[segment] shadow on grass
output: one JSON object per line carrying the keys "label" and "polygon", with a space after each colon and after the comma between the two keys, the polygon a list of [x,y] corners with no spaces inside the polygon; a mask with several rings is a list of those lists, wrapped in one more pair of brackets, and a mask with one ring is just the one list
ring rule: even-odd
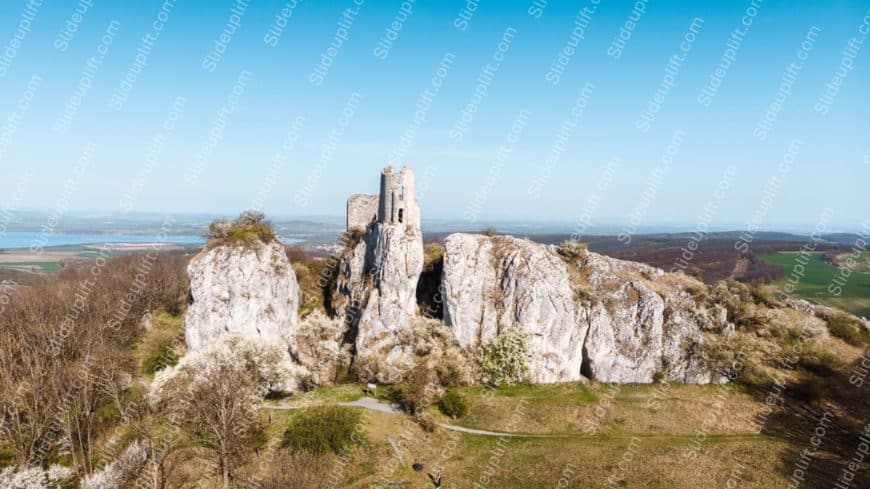
{"label": "shadow on grass", "polygon": [[[856,455],[866,423],[870,423],[870,402],[862,388],[851,384],[849,379],[854,367],[860,367],[860,359],[841,370],[824,373],[806,374],[798,380],[787,384],[782,391],[782,399],[776,407],[764,417],[757,419],[764,435],[786,442],[789,448],[780,456],[779,471],[789,479],[790,487],[833,487]],[[750,393],[762,403],[777,391],[774,386],[749,388]],[[867,473],[859,470],[849,487],[867,487]]]}

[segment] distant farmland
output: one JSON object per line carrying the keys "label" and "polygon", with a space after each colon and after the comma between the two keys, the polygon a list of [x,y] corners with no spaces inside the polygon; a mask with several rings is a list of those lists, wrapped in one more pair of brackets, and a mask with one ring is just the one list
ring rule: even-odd
{"label": "distant farmland", "polygon": [[44,261],[42,262],[22,262],[0,263],[0,267],[27,272],[36,273],[49,273],[57,271],[61,268],[61,263],[54,261]]}
{"label": "distant farmland", "polygon": [[[828,289],[838,274],[838,268],[827,263],[824,253],[815,253],[810,257],[810,261],[806,264],[804,274],[800,279],[796,289],[796,296],[817,303],[833,306],[866,317],[870,317],[870,273],[865,272],[858,268],[851,273],[842,289],[842,293],[838,296],[831,294]],[[768,263],[781,267],[788,275],[796,265],[797,253],[782,252],[761,255],[762,259]],[[786,279],[781,279],[772,283],[781,286],[786,283]]]}

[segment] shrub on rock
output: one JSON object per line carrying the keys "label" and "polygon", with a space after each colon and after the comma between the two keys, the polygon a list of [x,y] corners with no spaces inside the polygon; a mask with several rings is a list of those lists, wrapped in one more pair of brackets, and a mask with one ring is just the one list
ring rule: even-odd
{"label": "shrub on rock", "polygon": [[243,212],[235,221],[216,220],[211,223],[204,236],[207,240],[207,248],[224,245],[234,245],[251,246],[258,241],[267,244],[276,240],[277,236],[265,219],[265,215],[261,212],[250,210]]}

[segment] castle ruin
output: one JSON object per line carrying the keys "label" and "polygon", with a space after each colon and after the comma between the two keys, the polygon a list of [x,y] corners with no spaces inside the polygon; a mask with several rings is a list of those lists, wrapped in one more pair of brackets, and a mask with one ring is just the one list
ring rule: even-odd
{"label": "castle ruin", "polygon": [[395,173],[390,165],[381,172],[380,189],[379,195],[355,194],[348,198],[347,205],[347,231],[365,231],[370,223],[398,224],[420,228],[421,222],[420,208],[415,196],[415,176],[411,167],[407,166]]}

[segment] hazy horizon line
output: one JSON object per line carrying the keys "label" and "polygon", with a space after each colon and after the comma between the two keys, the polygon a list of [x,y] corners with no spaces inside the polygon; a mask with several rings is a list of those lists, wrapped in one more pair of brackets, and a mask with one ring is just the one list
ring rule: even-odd
{"label": "hazy horizon line", "polygon": [[[581,222],[566,218],[551,218],[540,216],[513,217],[504,215],[493,215],[483,216],[471,221],[455,215],[437,214],[423,217],[422,221],[469,229],[482,228],[498,224],[518,226],[544,226],[556,228],[552,231],[571,233]],[[660,220],[651,220],[637,227],[632,234],[683,233],[702,232],[706,234],[747,231],[747,224],[735,221],[726,221],[708,224],[705,229],[700,229],[697,222],[682,220]],[[134,211],[128,212],[108,211],[95,209],[68,211],[62,217],[82,219],[115,218],[145,219],[170,215],[177,219],[206,219],[231,218],[241,213],[203,212],[188,212]],[[345,215],[332,213],[266,213],[267,220],[278,223],[294,221],[307,221],[315,223],[332,224],[344,223]],[[758,229],[753,233],[765,232],[769,233],[810,234],[814,231],[815,223],[795,221],[778,221],[768,223]],[[624,218],[604,217],[584,226],[585,231],[581,234],[604,236],[619,233],[619,229],[629,222]],[[862,223],[835,223],[829,224],[822,234],[846,233],[853,234],[861,234]],[[40,208],[23,208],[12,211],[17,214],[38,215],[49,216],[54,211]],[[19,223],[19,225],[28,225],[32,223]]]}

